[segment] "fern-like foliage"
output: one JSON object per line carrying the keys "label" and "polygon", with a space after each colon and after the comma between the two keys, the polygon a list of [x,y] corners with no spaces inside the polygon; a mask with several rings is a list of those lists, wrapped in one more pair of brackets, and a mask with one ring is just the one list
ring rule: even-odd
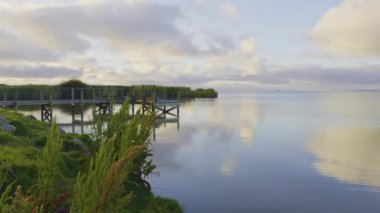
{"label": "fern-like foliage", "polygon": [[62,138],[61,140],[59,130],[54,120],[52,124],[51,130],[47,139],[47,142],[43,150],[41,155],[37,166],[38,170],[38,177],[37,182],[33,188],[38,199],[38,205],[42,207],[45,211],[52,210],[50,205],[58,196],[60,192],[64,191],[64,179],[62,174],[60,170],[59,163],[61,160]]}
{"label": "fern-like foliage", "polygon": [[119,111],[104,121],[96,124],[94,136],[95,143],[100,144],[99,150],[91,161],[89,170],[86,174],[78,175],[74,188],[73,198],[71,206],[71,212],[119,212],[123,210],[132,199],[133,195],[132,191],[125,188],[125,182],[134,180],[130,178],[143,174],[150,172],[141,170],[147,168],[149,164],[149,170],[153,170],[154,166],[152,165],[151,161],[146,158],[149,154],[148,146],[150,142],[150,137],[153,125],[154,114],[151,112],[143,117],[139,111],[136,116],[131,119],[129,115],[129,108],[126,102]]}
{"label": "fern-like foliage", "polygon": [[62,153],[63,139],[54,120],[43,149],[33,148],[39,151],[35,153],[34,164],[38,173],[33,179],[34,185],[23,190],[18,179],[14,178],[13,183],[6,182],[7,174],[0,173],[0,213],[29,212],[37,213],[56,212],[90,213],[105,212],[181,212],[179,205],[174,201],[166,200],[157,198],[150,192],[149,183],[144,180],[155,168],[150,157],[152,152],[149,148],[151,135],[155,116],[153,111],[149,111],[143,115],[139,110],[135,116],[130,116],[128,103],[124,103],[117,113],[96,122],[93,134],[91,135],[92,143],[92,157],[85,157],[86,165],[90,166],[75,178],[71,178],[63,168],[64,157]]}

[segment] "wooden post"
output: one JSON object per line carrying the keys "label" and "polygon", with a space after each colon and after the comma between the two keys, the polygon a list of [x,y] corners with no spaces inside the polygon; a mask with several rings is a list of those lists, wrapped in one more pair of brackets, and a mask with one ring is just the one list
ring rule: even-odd
{"label": "wooden post", "polygon": [[164,110],[163,115],[164,113],[164,119],[166,119],[166,105],[164,105]]}
{"label": "wooden post", "polygon": [[142,106],[142,115],[144,115],[145,109],[145,87],[146,86],[142,85],[142,102],[141,100],[142,104],[141,102]]}
{"label": "wooden post", "polygon": [[132,116],[134,116],[135,112],[135,104],[133,99],[132,101]]}
{"label": "wooden post", "polygon": [[154,85],[153,94],[153,102],[155,103],[157,101],[156,98],[157,96],[156,85]]}
{"label": "wooden post", "polygon": [[80,90],[80,97],[81,95],[80,103],[83,104],[84,100],[84,90],[82,87]]}
{"label": "wooden post", "polygon": [[[6,88],[4,85],[1,90],[3,96],[3,100],[6,101]],[[2,107],[5,107],[7,105],[4,103],[3,102]]]}
{"label": "wooden post", "polygon": [[145,87],[143,84],[142,89],[142,97],[143,95],[142,99],[143,101],[141,102],[145,103],[145,99],[146,101],[145,96]]}
{"label": "wooden post", "polygon": [[44,109],[42,103],[41,105],[41,110],[40,108],[41,112],[41,121],[44,121]]}
{"label": "wooden post", "polygon": [[95,92],[95,88],[92,88],[93,104],[95,104],[96,96]]}
{"label": "wooden post", "polygon": [[177,123],[177,129],[178,131],[180,127],[179,122],[179,118],[178,116]]}
{"label": "wooden post", "polygon": [[94,96],[96,96],[95,92],[95,88],[91,88],[92,90],[92,99],[93,111],[93,115],[97,114],[96,113],[96,105],[95,101],[96,97]]}
{"label": "wooden post", "polygon": [[83,124],[84,118],[83,120],[84,115],[83,108],[81,110],[81,123],[80,121],[81,129],[81,134],[84,134],[84,128]]}
{"label": "wooden post", "polygon": [[4,101],[7,101],[7,88],[5,88],[4,91]]}
{"label": "wooden post", "polygon": [[52,105],[53,97],[53,91],[51,86],[50,91],[50,100],[49,104],[50,110],[50,118],[49,123],[51,123],[53,118],[53,112],[52,107],[53,109]]}
{"label": "wooden post", "polygon": [[157,95],[156,86],[155,84],[153,90],[153,94],[152,109],[153,114],[155,111],[155,104],[157,100],[156,99]]}
{"label": "wooden post", "polygon": [[[121,87],[123,88],[123,97],[124,101],[122,102],[125,102],[126,101],[128,97],[126,88],[125,87]],[[128,101],[129,101],[129,100],[128,99]]]}
{"label": "wooden post", "polygon": [[156,127],[154,123],[153,130],[153,140],[156,141]]}
{"label": "wooden post", "polygon": [[163,115],[164,113],[164,119],[163,117],[164,121],[164,126],[166,129],[166,105],[164,105],[164,111]]}
{"label": "wooden post", "polygon": [[73,88],[71,88],[71,93],[72,105],[74,105],[75,101],[75,89]]}
{"label": "wooden post", "polygon": [[82,87],[80,91],[81,93],[81,100],[80,101],[81,113],[83,116],[84,104],[83,106],[84,98],[84,92]]}
{"label": "wooden post", "polygon": [[51,86],[50,88],[50,102],[52,102],[53,98],[53,90]]}
{"label": "wooden post", "polygon": [[110,90],[110,86],[107,87],[107,92],[108,102],[110,102],[110,95],[111,97]]}
{"label": "wooden post", "polygon": [[180,118],[179,109],[180,106],[178,104],[177,109],[177,118],[179,119]]}
{"label": "wooden post", "polygon": [[46,104],[41,104],[41,120],[44,121],[48,121],[50,124],[53,118],[52,109],[50,104],[44,105]]}
{"label": "wooden post", "polygon": [[71,105],[72,119],[72,133],[75,133],[75,108],[73,107],[75,107],[72,103]]}
{"label": "wooden post", "polygon": [[134,116],[135,112],[135,89],[133,85],[132,85],[130,94],[131,94],[132,109],[132,116]]}
{"label": "wooden post", "polygon": [[16,111],[18,108],[18,104],[19,106],[18,99],[18,91],[16,87],[15,94],[15,103]]}

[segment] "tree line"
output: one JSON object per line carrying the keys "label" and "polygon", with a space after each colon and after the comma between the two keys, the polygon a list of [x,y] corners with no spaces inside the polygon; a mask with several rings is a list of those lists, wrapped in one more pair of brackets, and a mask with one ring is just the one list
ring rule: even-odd
{"label": "tree line", "polygon": [[[0,100],[14,100],[18,99],[20,100],[24,99],[25,100],[29,99],[33,100],[40,99],[47,99],[51,98],[56,99],[70,99],[74,96],[75,99],[80,99],[83,94],[85,99],[91,99],[94,95],[97,97],[105,97],[111,94],[114,97],[122,97],[126,96],[140,98],[143,96],[155,96],[162,99],[182,99],[205,98],[218,98],[218,92],[214,89],[210,88],[206,89],[200,88],[194,90],[189,87],[177,86],[165,86],[145,85],[123,86],[114,86],[90,85],[78,80],[69,80],[56,85],[51,86],[49,85],[22,85],[14,86],[0,85]],[[83,92],[79,90],[83,88]],[[50,97],[51,94],[54,97]]]}

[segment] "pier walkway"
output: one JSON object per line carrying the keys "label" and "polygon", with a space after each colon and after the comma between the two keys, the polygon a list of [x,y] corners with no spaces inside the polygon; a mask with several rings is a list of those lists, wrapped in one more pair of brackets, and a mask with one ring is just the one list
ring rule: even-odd
{"label": "pier walkway", "polygon": [[46,121],[51,121],[53,117],[52,107],[56,105],[71,105],[73,108],[79,106],[82,112],[85,104],[93,104],[94,114],[104,114],[112,112],[112,104],[121,104],[128,101],[132,110],[132,115],[135,115],[135,108],[139,106],[143,114],[150,108],[155,111],[157,117],[164,117],[168,114],[179,118],[179,111],[180,105],[179,98],[172,100],[165,99],[166,94],[158,94],[156,85],[143,85],[126,87],[108,86],[99,86],[79,88],[66,88],[55,86],[0,86],[0,107],[6,107],[17,108],[20,106],[40,106],[41,112],[41,120]]}

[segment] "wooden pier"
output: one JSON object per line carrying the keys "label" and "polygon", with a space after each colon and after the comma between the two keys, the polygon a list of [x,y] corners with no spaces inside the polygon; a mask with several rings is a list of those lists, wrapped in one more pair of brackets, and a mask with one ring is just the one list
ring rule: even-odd
{"label": "wooden pier", "polygon": [[82,114],[84,109],[84,104],[89,104],[93,105],[93,114],[105,114],[112,113],[112,104],[121,104],[128,101],[131,108],[131,114],[134,115],[137,107],[141,109],[142,114],[146,113],[148,109],[152,108],[157,117],[161,118],[167,115],[172,115],[179,120],[179,111],[180,105],[179,98],[172,100],[165,99],[165,95],[158,94],[155,85],[137,85],[128,87],[102,86],[79,88],[45,87],[40,88],[32,86],[17,87],[7,86],[0,87],[0,107],[6,107],[17,108],[21,106],[40,106],[41,114],[41,120],[51,122],[54,115],[53,106],[58,105],[70,105],[73,109],[79,106]]}

